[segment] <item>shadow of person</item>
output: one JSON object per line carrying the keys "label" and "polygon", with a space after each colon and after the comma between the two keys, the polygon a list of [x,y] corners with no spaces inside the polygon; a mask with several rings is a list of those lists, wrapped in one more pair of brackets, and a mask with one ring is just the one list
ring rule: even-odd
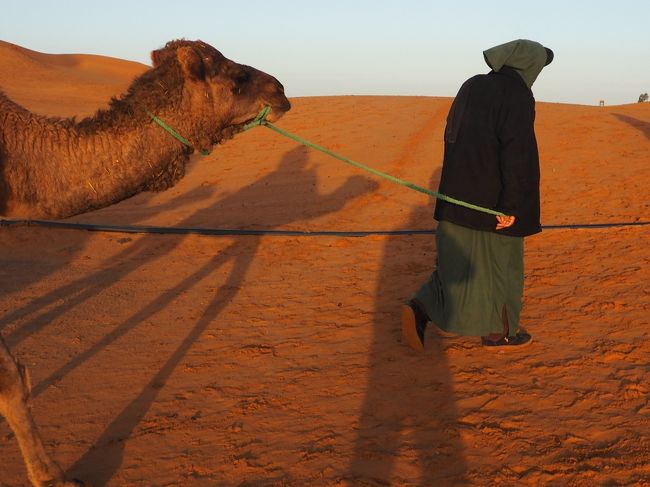
{"label": "shadow of person", "polygon": [[[160,367],[157,372],[127,406],[118,414],[92,446],[69,470],[68,475],[89,480],[96,486],[103,486],[111,479],[122,463],[125,440],[129,437],[148,411],[171,375],[191,347],[235,297],[243,285],[247,273],[259,247],[262,236],[231,237],[232,243],[202,266],[192,272],[172,287],[134,313],[106,337],[44,381],[46,385],[56,378],[60,378],[92,357],[118,338],[168,305],[180,292],[189,290],[207,280],[218,289],[181,342]],[[311,218],[340,210],[347,202],[372,190],[375,185],[364,177],[354,176],[328,194],[319,194],[312,190],[297,196],[293,193],[277,193],[273,196],[277,208],[279,200],[282,211],[273,213],[271,228],[303,220],[307,211]],[[308,152],[300,147],[285,154],[274,172],[220,201],[218,206],[240,208],[242,212],[264,210],[259,206],[246,209],[253,202],[258,200],[263,188],[276,185],[281,181],[299,181],[308,188],[316,188],[318,180],[315,170],[307,168]],[[218,270],[227,264],[231,269],[224,281]],[[198,217],[203,220],[210,215],[197,215],[212,210],[203,208],[187,219]],[[135,265],[140,266],[144,264],[140,261]],[[217,278],[222,283],[214,282]]]}
{"label": "shadow of person", "polygon": [[650,139],[650,123],[648,122],[637,119],[624,114],[614,113],[613,115],[620,120],[625,123],[626,123],[640,131],[647,139]]}
{"label": "shadow of person", "polygon": [[[353,456],[345,478],[352,485],[411,485],[432,486],[461,484],[465,467],[463,446],[459,433],[452,377],[446,355],[449,340],[436,333],[430,325],[424,354],[416,354],[401,340],[400,319],[400,308],[418,288],[431,272],[434,261],[432,236],[392,236],[387,239],[375,296],[374,333],[369,355],[369,376],[358,425],[358,433]],[[433,224],[430,206],[423,206],[413,211],[406,228],[419,228],[424,221]],[[437,186],[439,170],[432,177],[431,187]]]}

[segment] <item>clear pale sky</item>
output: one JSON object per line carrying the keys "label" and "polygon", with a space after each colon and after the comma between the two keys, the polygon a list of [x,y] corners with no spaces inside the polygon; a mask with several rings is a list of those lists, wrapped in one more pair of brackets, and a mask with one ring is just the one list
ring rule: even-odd
{"label": "clear pale sky", "polygon": [[1,1],[0,39],[40,52],[100,54],[150,64],[149,52],[174,38],[200,39],[214,46],[232,60],[257,67],[279,78],[290,97],[348,94],[454,96],[461,83],[469,76],[489,70],[483,61],[482,50],[520,37],[535,40],[555,50],[555,61],[541,73],[533,88],[537,101],[597,105],[602,98],[609,105],[636,102],[641,93],[650,92],[650,4],[645,0],[582,0],[512,1],[338,0],[320,1],[298,0],[184,1],[116,0],[96,2],[73,0],[62,1]]}

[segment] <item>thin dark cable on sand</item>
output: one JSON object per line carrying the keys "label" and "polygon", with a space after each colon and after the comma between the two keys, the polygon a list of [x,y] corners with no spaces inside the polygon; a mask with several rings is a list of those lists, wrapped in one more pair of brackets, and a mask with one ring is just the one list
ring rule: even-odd
{"label": "thin dark cable on sand", "polygon": [[[282,236],[305,237],[356,237],[379,236],[417,235],[435,235],[435,229],[372,230],[368,231],[306,231],[267,229],[224,229],[193,227],[130,226],[80,223],[45,220],[29,220],[1,219],[0,227],[37,227],[82,230],[100,232],[138,234],[198,235],[207,236]],[[608,228],[642,226],[650,225],[650,222],[616,222],[614,223],[548,225],[541,226],[545,230],[603,229]]]}

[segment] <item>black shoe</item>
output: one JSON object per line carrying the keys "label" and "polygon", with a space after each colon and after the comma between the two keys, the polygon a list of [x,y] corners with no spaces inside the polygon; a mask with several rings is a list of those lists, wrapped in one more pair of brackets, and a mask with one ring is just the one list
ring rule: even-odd
{"label": "black shoe", "polygon": [[402,329],[402,335],[409,346],[418,352],[424,351],[424,337],[427,324],[429,320],[426,315],[415,302],[411,300],[402,307],[401,321]]}
{"label": "black shoe", "polygon": [[491,340],[486,337],[481,337],[481,343],[484,347],[496,350],[508,349],[512,350],[522,348],[532,343],[532,336],[525,332],[519,332],[514,336],[507,336],[495,341]]}

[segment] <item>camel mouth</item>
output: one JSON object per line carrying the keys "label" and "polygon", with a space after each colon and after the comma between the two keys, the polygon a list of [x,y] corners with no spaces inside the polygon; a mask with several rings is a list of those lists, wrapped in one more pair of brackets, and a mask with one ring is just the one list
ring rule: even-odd
{"label": "camel mouth", "polygon": [[272,123],[278,120],[291,109],[291,104],[286,98],[281,105],[271,105],[271,111],[267,117],[266,120]]}
{"label": "camel mouth", "polygon": [[262,116],[265,108],[270,108],[269,113],[263,117],[263,121],[273,123],[280,119],[287,112],[291,109],[291,103],[287,100],[279,105],[265,104],[260,107],[260,112],[253,117],[248,118],[242,121],[238,121],[231,127],[238,133],[244,131],[251,126],[254,122],[259,122],[255,125],[261,124],[258,117]]}

